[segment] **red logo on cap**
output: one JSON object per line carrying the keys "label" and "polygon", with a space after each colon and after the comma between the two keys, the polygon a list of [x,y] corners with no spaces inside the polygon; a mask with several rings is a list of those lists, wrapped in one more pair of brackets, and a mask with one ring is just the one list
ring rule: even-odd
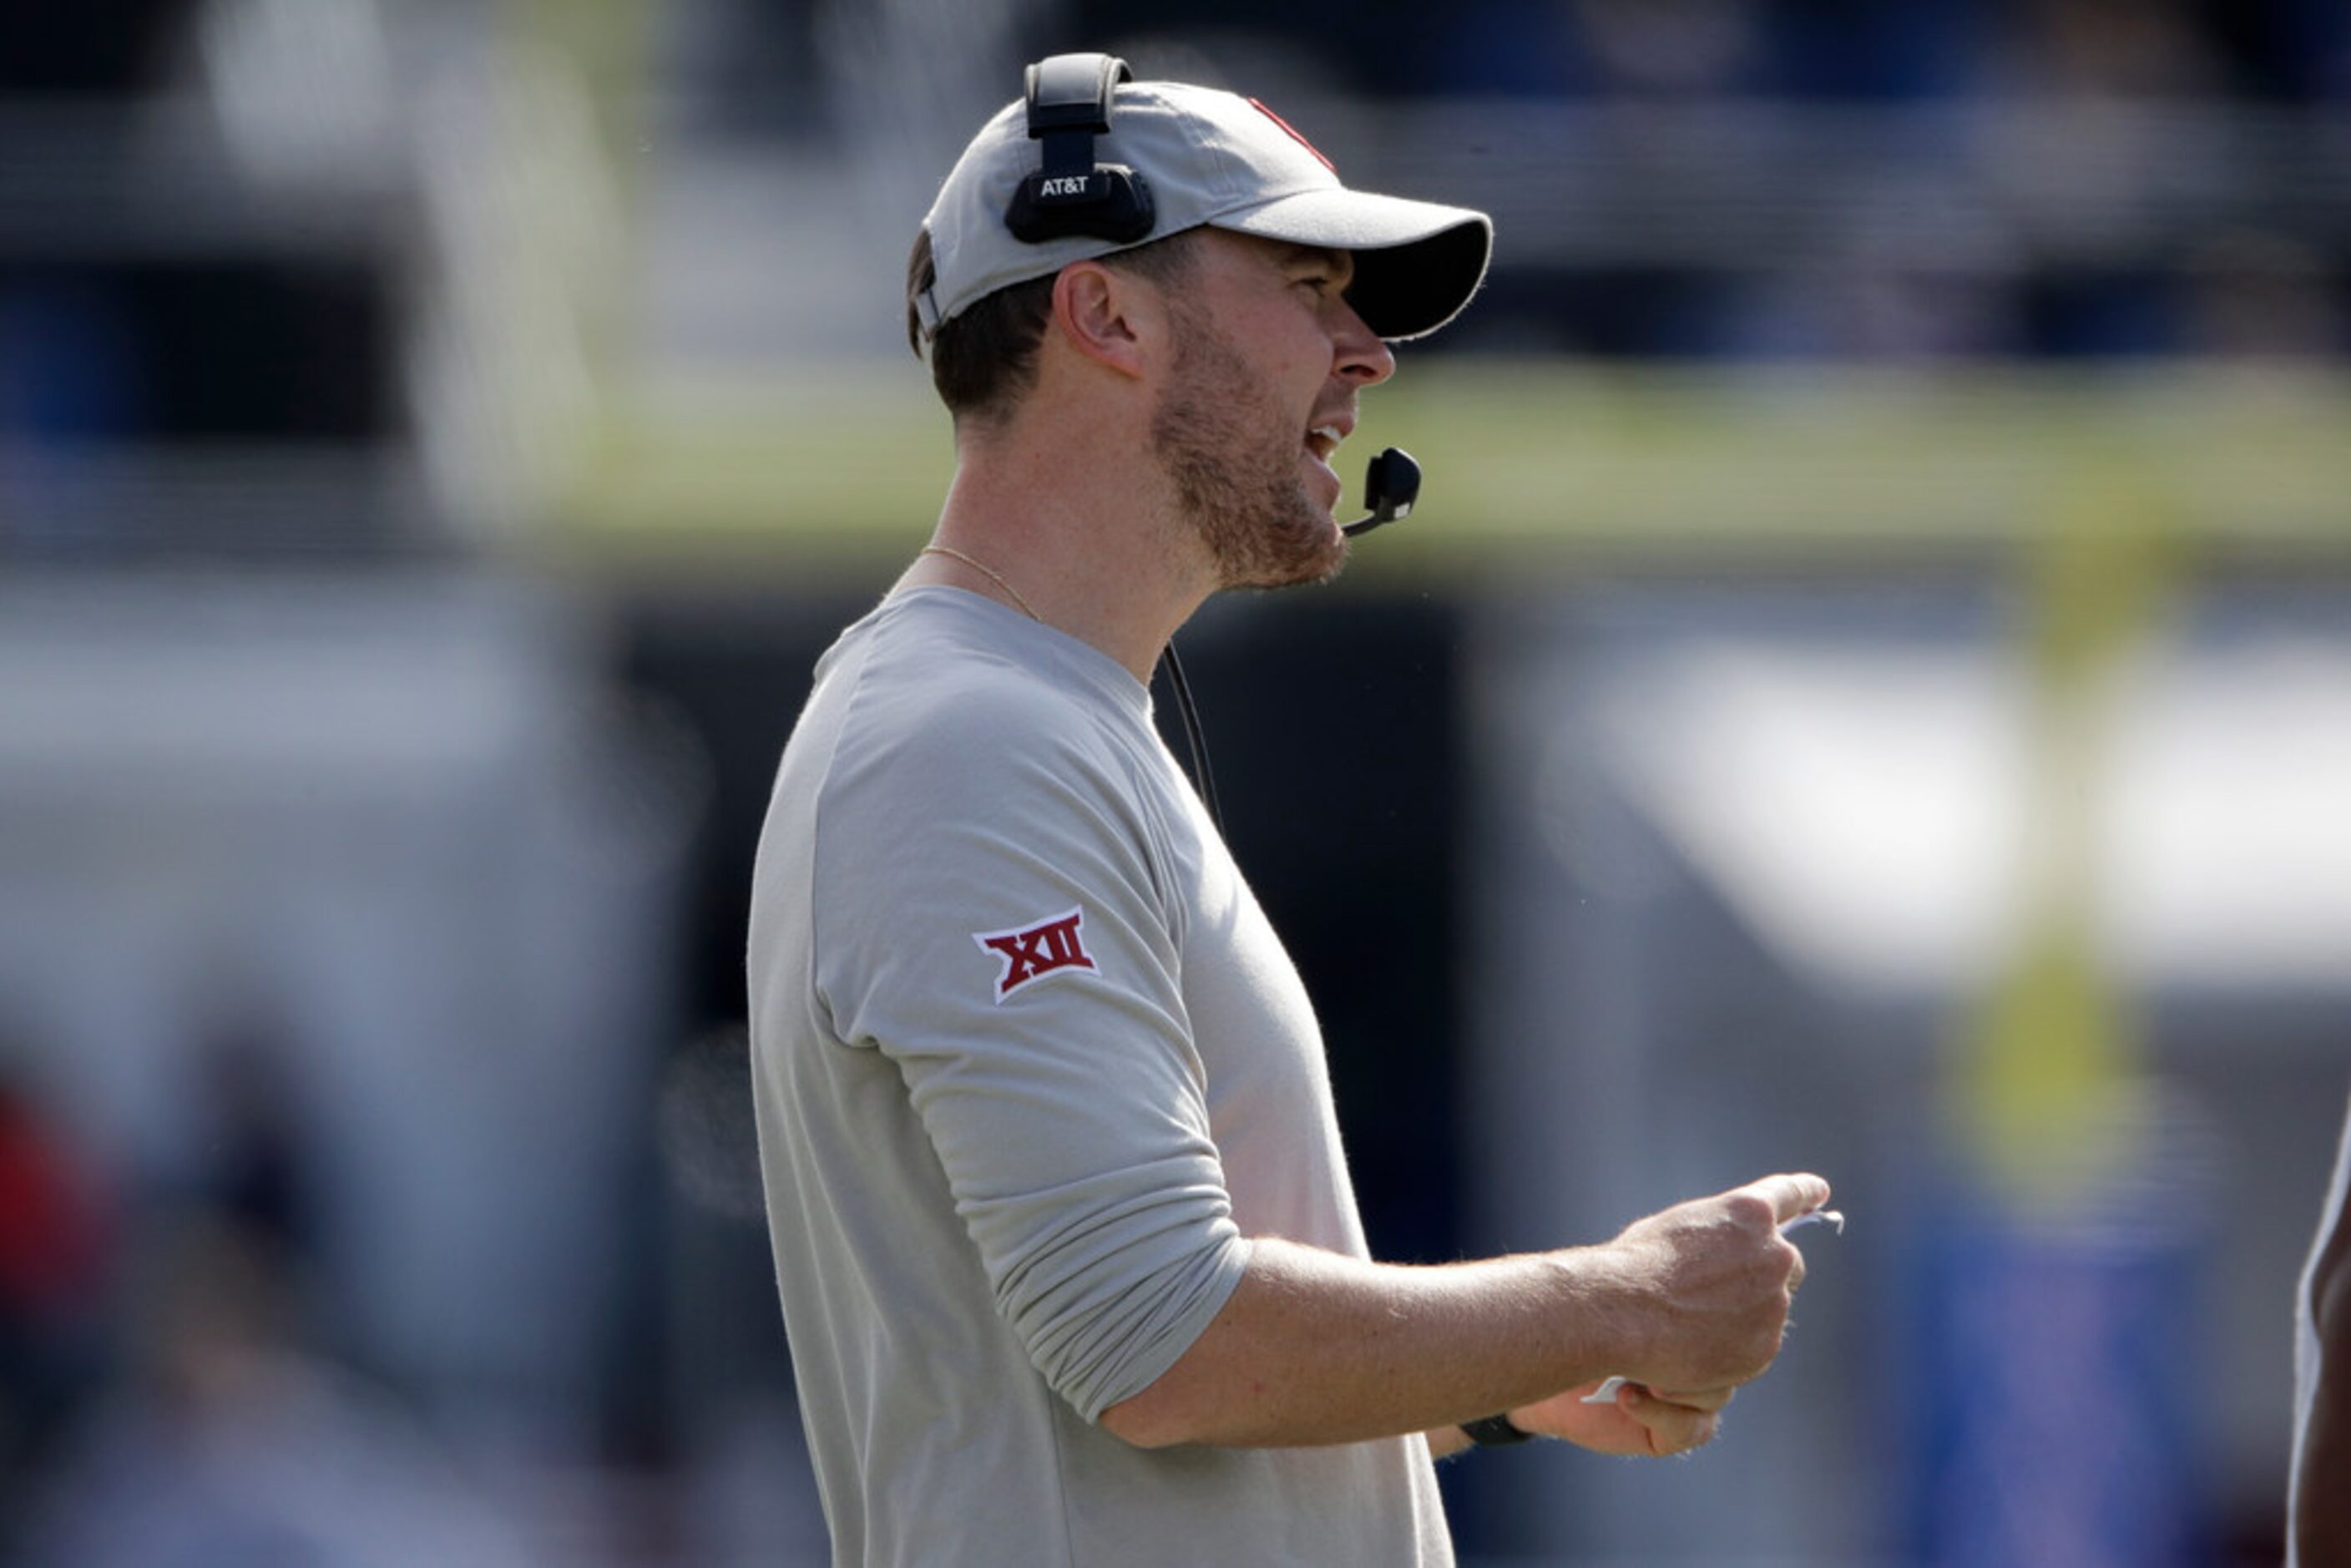
{"label": "red logo on cap", "polygon": [[1336,173],[1335,165],[1300,132],[1263,102],[1251,97],[1248,101],[1255,108],[1264,114],[1332,172]]}

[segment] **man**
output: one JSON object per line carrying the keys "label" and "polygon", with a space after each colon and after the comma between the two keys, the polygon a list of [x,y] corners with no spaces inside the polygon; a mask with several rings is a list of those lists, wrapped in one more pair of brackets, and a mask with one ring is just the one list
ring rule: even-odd
{"label": "man", "polygon": [[2290,1568],[2351,1568],[2351,1116],[2347,1116],[2314,1247],[2301,1281],[2296,1306],[2296,1421],[2290,1487],[2288,1562]]}
{"label": "man", "polygon": [[[1112,86],[1113,61],[1063,56],[1040,69],[1041,150],[1019,103],[984,128],[948,177],[915,245],[909,313],[954,418],[958,467],[935,536],[886,599],[829,652],[782,763],[758,863],[749,946],[755,1082],[768,1214],[805,1427],[841,1563],[1449,1563],[1431,1457],[1534,1432],[1613,1453],[1677,1454],[1707,1440],[1730,1392],[1770,1364],[1802,1262],[1776,1228],[1826,1201],[1819,1177],[1781,1175],[1642,1220],[1609,1244],[1428,1269],[1368,1260],[1308,997],[1210,820],[1152,728],[1146,680],[1174,631],[1215,591],[1324,580],[1345,559],[1332,455],[1355,426],[1358,394],[1394,371],[1388,341],[1435,330],[1461,308],[1482,277],[1491,233],[1482,214],[1350,192],[1310,144],[1252,100],[1171,83]],[[1103,112],[1076,131],[1050,106],[1099,65]],[[1015,209],[1070,191],[1093,206],[1040,227]],[[1632,1380],[1604,1404],[1580,1397],[1611,1374]]]}

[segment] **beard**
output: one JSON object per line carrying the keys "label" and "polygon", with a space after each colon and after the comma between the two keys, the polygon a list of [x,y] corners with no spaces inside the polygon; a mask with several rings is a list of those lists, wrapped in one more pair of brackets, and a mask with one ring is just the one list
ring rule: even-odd
{"label": "beard", "polygon": [[1171,378],[1154,413],[1150,434],[1153,451],[1171,480],[1186,519],[1211,553],[1221,588],[1273,588],[1323,581],[1335,575],[1347,559],[1347,542],[1308,493],[1300,468],[1303,434],[1271,391],[1203,314],[1179,306],[1174,312],[1180,332]]}

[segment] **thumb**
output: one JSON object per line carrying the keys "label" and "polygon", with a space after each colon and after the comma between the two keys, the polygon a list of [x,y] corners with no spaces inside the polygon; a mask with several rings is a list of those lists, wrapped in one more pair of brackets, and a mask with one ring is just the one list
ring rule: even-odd
{"label": "thumb", "polygon": [[1653,1396],[1630,1385],[1619,1396],[1620,1407],[1645,1429],[1652,1453],[1660,1458],[1687,1453],[1712,1440],[1720,1428],[1719,1414]]}

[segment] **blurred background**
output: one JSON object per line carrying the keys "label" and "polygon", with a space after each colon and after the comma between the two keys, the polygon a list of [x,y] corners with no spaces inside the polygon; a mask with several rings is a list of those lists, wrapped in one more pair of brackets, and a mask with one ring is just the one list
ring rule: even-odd
{"label": "blurred background", "polygon": [[744,1076],[742,946],[750,858],[772,768],[819,653],[926,538],[950,467],[947,425],[903,338],[903,257],[937,178],[1034,57],[1087,47],[1268,99],[1359,184],[1490,208],[1499,246],[1485,297],[1367,402],[1357,454],[1404,444],[1428,469],[1421,507],[1328,590],[1212,604],[1185,635],[1239,855],[1317,997],[1374,1246],[1416,1261],[1603,1238],[1645,1210],[1782,1167],[1829,1173],[1851,1226],[1818,1238],[1789,1351],[1694,1460],[1646,1466],[1523,1448],[1445,1467],[1462,1555],[1489,1564],[2274,1563],[2281,1546],[2293,1295],[2351,1080],[2351,8],[2330,0],[1364,0],[1343,11],[1193,0],[8,0],[0,6],[0,1558],[31,1563],[794,1563],[823,1560],[757,1197]]}

